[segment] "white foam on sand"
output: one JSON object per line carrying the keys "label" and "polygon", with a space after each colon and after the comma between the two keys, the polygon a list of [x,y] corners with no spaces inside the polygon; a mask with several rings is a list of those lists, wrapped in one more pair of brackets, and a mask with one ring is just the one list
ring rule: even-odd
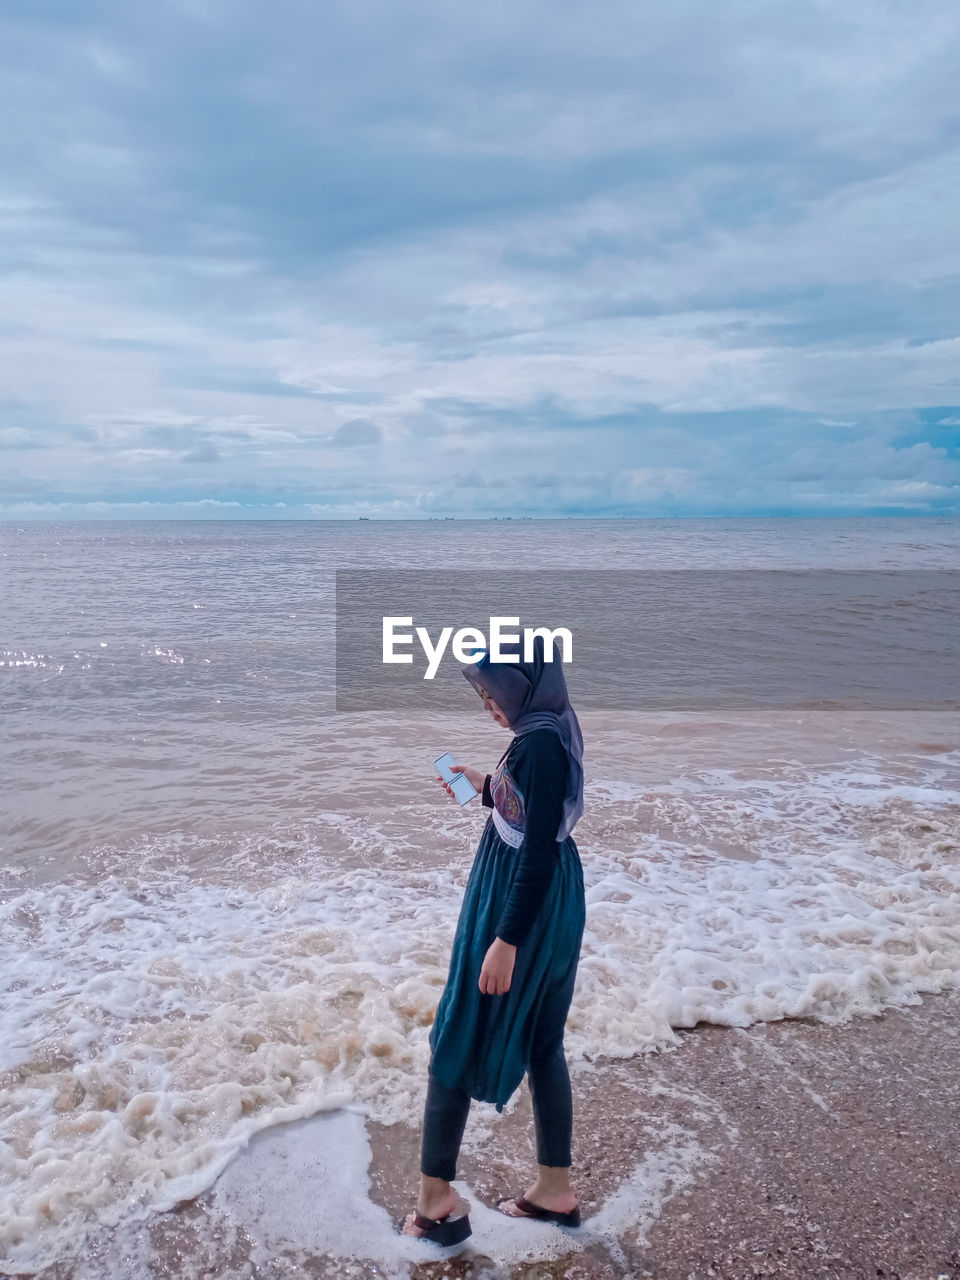
{"label": "white foam on sand", "polygon": [[[429,1028],[445,976],[478,817],[412,808],[387,834],[331,815],[330,844],[342,850],[348,830],[352,864],[329,854],[321,818],[309,831],[241,841],[219,865],[199,858],[195,839],[168,839],[133,849],[124,866],[107,860],[99,882],[7,889],[0,899],[0,964],[7,979],[0,1009],[0,1267],[24,1273],[78,1250],[89,1231],[164,1209],[209,1187],[255,1134],[281,1122],[303,1120],[353,1101],[382,1123],[419,1122],[425,1085]],[[579,977],[568,1024],[567,1049],[575,1070],[599,1055],[626,1056],[677,1042],[676,1029],[704,1021],[730,1026],[801,1015],[838,1023],[960,985],[960,795],[945,772],[957,763],[943,756],[895,778],[863,759],[818,775],[799,768],[753,778],[711,769],[649,794],[608,787],[608,800],[597,794],[581,839],[589,910]],[[358,844],[369,856],[356,866]]]}
{"label": "white foam on sand", "polygon": [[185,1238],[153,1238],[147,1216],[131,1214],[71,1263],[71,1280],[98,1280],[118,1274],[169,1275],[172,1267],[180,1280],[206,1280],[212,1274],[232,1280],[258,1273],[268,1275],[312,1273],[318,1266],[340,1275],[346,1259],[393,1280],[408,1280],[417,1265],[461,1256],[469,1262],[471,1276],[506,1277],[512,1265],[529,1260],[551,1261],[600,1245],[626,1271],[628,1263],[619,1242],[626,1233],[640,1242],[668,1199],[692,1181],[698,1168],[716,1157],[697,1143],[691,1131],[674,1124],[646,1125],[648,1139],[645,1157],[579,1230],[569,1230],[531,1220],[512,1220],[479,1200],[469,1184],[461,1180],[454,1185],[468,1203],[472,1234],[463,1244],[444,1249],[399,1233],[392,1217],[370,1198],[371,1151],[361,1108],[348,1106],[327,1114],[266,1129],[237,1151],[205,1199],[203,1219],[194,1221]]}
{"label": "white foam on sand", "polygon": [[[211,1201],[211,1213],[230,1219],[253,1239],[262,1257],[272,1259],[278,1250],[292,1246],[309,1253],[345,1257],[382,1258],[384,1242],[393,1242],[393,1226],[386,1211],[369,1199],[369,1168],[371,1152],[362,1115],[355,1110],[344,1109],[303,1121],[271,1128],[255,1136],[241,1156],[234,1160],[217,1181]],[[402,1242],[389,1250],[393,1262],[402,1260]]]}
{"label": "white foam on sand", "polygon": [[469,1203],[472,1235],[464,1245],[444,1250],[398,1233],[387,1212],[370,1200],[369,1162],[371,1154],[360,1110],[348,1108],[325,1116],[259,1133],[218,1179],[210,1200],[210,1213],[247,1237],[250,1260],[259,1265],[274,1263],[279,1252],[308,1257],[357,1258],[372,1262],[394,1277],[407,1276],[412,1264],[458,1254],[485,1255],[499,1266],[563,1257],[599,1241],[616,1254],[618,1237],[626,1230],[642,1230],[655,1220],[665,1200],[690,1182],[698,1165],[712,1158],[685,1129],[670,1124],[651,1138],[650,1150],[630,1176],[577,1231],[560,1230],[554,1225],[530,1221],[514,1222],[479,1200],[467,1182],[457,1181],[456,1188]]}

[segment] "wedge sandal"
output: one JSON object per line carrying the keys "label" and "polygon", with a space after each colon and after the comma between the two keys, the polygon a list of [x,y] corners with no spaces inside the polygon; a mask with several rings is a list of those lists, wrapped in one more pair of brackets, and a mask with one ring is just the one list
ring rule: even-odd
{"label": "wedge sandal", "polygon": [[[413,1236],[409,1238],[427,1240],[442,1247],[451,1246],[462,1242],[472,1234],[468,1213],[464,1213],[456,1217],[446,1216],[438,1220],[431,1219],[415,1211],[414,1224],[424,1233],[418,1237]],[[396,1224],[397,1232],[401,1234],[406,1223],[406,1214]]]}
{"label": "wedge sandal", "polygon": [[[497,1210],[506,1217],[517,1219],[527,1215],[531,1218],[554,1223],[560,1226],[575,1228],[581,1226],[581,1217],[579,1205],[566,1212],[548,1210],[527,1200],[522,1196],[500,1198],[496,1203]],[[512,1200],[521,1211],[521,1214],[512,1214],[500,1208],[501,1205]]]}

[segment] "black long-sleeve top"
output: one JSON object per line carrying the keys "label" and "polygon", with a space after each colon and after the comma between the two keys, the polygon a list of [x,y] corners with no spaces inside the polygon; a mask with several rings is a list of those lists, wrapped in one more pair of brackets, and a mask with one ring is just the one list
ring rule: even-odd
{"label": "black long-sleeve top", "polygon": [[[508,771],[522,794],[525,817],[524,841],[517,851],[519,862],[510,892],[496,929],[496,936],[511,945],[519,945],[524,939],[542,907],[557,865],[557,834],[562,818],[568,768],[567,754],[558,735],[550,729],[537,729],[516,738],[506,753],[505,762]],[[493,808],[489,773],[484,780],[482,805]]]}

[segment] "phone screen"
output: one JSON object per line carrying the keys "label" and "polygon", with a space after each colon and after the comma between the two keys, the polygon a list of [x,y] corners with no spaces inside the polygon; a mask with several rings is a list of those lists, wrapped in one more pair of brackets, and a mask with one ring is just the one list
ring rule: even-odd
{"label": "phone screen", "polygon": [[455,763],[455,759],[452,753],[448,752],[433,760],[445,782],[452,782],[457,775],[452,772],[450,767]]}
{"label": "phone screen", "polygon": [[448,752],[434,759],[434,763],[442,777],[450,786],[455,797],[462,806],[479,793],[462,773],[452,771],[450,767],[455,763],[455,757]]}

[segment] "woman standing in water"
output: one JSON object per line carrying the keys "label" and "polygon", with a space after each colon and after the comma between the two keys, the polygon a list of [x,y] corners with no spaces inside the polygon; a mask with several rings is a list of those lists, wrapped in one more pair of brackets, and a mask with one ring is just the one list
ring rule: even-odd
{"label": "woman standing in water", "polygon": [[536,635],[532,661],[490,661],[486,654],[461,670],[495,721],[515,734],[492,775],[459,765],[491,811],[479,842],[456,929],[448,978],[430,1035],[431,1057],[421,1143],[421,1178],[417,1206],[400,1224],[403,1233],[446,1245],[458,1243],[471,1234],[467,1204],[451,1187],[471,1099],[495,1103],[500,1112],[528,1072],[533,1105],[539,1174],[524,1194],[496,1202],[506,1216],[546,1219],[564,1226],[579,1226],[581,1214],[571,1180],[572,1093],[563,1047],[564,1027],[573,992],[585,919],[583,879],[579,853],[570,833],[583,811],[582,733],[569,701],[561,661],[546,661],[542,635]]}

